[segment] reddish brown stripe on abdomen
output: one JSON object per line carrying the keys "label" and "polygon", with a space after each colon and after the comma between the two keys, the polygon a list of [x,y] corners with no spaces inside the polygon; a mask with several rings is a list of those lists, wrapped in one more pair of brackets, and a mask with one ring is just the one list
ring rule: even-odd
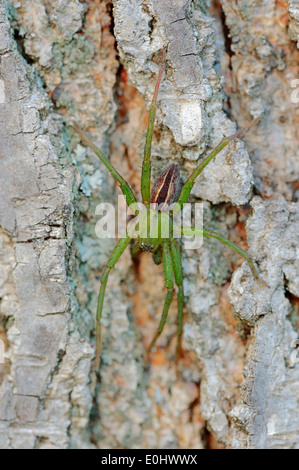
{"label": "reddish brown stripe on abdomen", "polygon": [[161,204],[165,204],[169,205],[176,200],[180,184],[180,175],[179,170],[176,164],[172,164],[172,165],[162,172],[154,184],[152,190],[151,199],[151,203]]}

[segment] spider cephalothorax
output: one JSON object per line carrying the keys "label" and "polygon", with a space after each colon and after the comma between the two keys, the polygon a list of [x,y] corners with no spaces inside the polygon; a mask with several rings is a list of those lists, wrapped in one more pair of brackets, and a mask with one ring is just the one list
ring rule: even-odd
{"label": "spider cephalothorax", "polygon": [[[156,180],[151,191],[151,148],[152,136],[155,118],[158,91],[164,66],[164,50],[163,58],[158,77],[150,110],[146,141],[142,166],[141,189],[144,210],[136,209],[136,223],[128,224],[126,236],[120,239],[110,257],[101,277],[101,284],[97,309],[97,350],[95,367],[98,367],[100,355],[100,345],[101,319],[105,290],[109,274],[128,245],[133,240],[132,256],[136,256],[142,251],[152,252],[156,263],[163,261],[166,288],[167,292],[161,320],[157,331],[148,348],[149,353],[157,339],[162,332],[173,296],[174,280],[178,290],[178,330],[177,357],[179,357],[183,327],[183,308],[184,302],[183,275],[180,251],[178,244],[174,236],[179,231],[180,235],[215,238],[231,248],[246,259],[255,278],[259,279],[252,260],[246,252],[233,243],[216,233],[205,229],[200,230],[192,227],[177,227],[174,221],[173,214],[181,211],[187,201],[196,179],[210,161],[233,139],[246,133],[259,119],[255,119],[250,125],[233,135],[222,140],[213,152],[204,159],[192,173],[181,189],[180,184],[180,173],[177,165],[173,164],[166,168]],[[88,143],[118,182],[128,205],[131,209],[138,206],[134,193],[128,184],[97,147],[93,144],[82,130],[75,124],[76,129],[84,141]],[[169,209],[174,203],[175,207],[171,213]]]}

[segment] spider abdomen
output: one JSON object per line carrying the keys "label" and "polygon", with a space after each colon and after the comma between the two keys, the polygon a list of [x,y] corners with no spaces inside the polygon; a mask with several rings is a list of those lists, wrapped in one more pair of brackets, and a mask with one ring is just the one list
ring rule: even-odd
{"label": "spider abdomen", "polygon": [[159,205],[157,210],[162,211],[167,210],[168,206],[177,200],[180,190],[180,174],[178,166],[176,164],[172,164],[162,172],[155,182],[152,189],[151,196],[151,203]]}

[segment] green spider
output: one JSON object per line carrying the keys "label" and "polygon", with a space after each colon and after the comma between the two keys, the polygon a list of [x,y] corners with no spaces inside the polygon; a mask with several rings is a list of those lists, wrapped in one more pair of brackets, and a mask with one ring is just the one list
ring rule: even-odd
{"label": "green spider", "polygon": [[[109,274],[130,242],[134,238],[134,245],[132,249],[133,258],[143,251],[153,252],[155,264],[163,263],[165,282],[167,291],[162,315],[158,329],[147,349],[148,355],[162,332],[166,321],[170,305],[173,298],[174,280],[178,289],[177,299],[178,303],[178,337],[176,353],[177,360],[180,356],[183,327],[183,315],[184,297],[182,265],[180,251],[175,235],[179,229],[182,236],[196,236],[214,238],[225,244],[246,259],[255,278],[266,284],[259,277],[251,259],[247,252],[217,233],[205,229],[201,230],[189,227],[179,228],[173,224],[173,217],[174,213],[182,210],[183,206],[187,201],[196,179],[210,161],[232,140],[246,133],[259,119],[253,120],[249,126],[222,140],[209,156],[207,156],[193,172],[180,191],[180,175],[177,165],[173,164],[164,170],[155,182],[151,192],[151,149],[152,137],[155,119],[158,92],[164,67],[165,50],[164,52],[150,109],[142,169],[141,184],[142,200],[146,210],[139,217],[139,234],[143,232],[144,236],[137,235],[134,231],[127,230],[126,236],[120,239],[114,249],[102,274],[97,309],[97,339],[95,368],[98,369],[100,357],[101,331],[101,320],[105,290]],[[137,208],[137,200],[130,186],[98,148],[94,145],[83,131],[74,123],[75,128],[85,142],[91,147],[119,184],[128,206]],[[161,234],[166,224],[170,225],[169,236],[163,238]],[[173,212],[166,210],[172,203],[176,203]],[[157,229],[155,237],[151,237],[154,224]],[[152,204],[159,204],[159,210],[152,209]],[[138,215],[138,210],[134,212]]]}

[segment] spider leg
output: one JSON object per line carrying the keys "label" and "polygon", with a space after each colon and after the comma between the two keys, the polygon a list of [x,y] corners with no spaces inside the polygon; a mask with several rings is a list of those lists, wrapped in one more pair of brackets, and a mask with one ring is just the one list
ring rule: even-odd
{"label": "spider leg", "polygon": [[[209,230],[203,229],[197,229],[189,227],[182,227],[181,232],[182,235],[191,236],[197,236],[210,238],[214,238],[232,249],[245,259],[246,259],[253,274],[255,278],[261,282],[264,285],[268,287],[267,283],[261,279],[256,270],[254,266],[253,261],[246,251],[245,251],[235,244],[221,235],[220,235],[215,232]],[[180,230],[179,226],[174,228],[177,230]]]}
{"label": "spider leg", "polygon": [[153,259],[155,264],[159,265],[162,261],[162,249],[160,245],[154,254],[153,252]]}
{"label": "spider leg", "polygon": [[171,236],[170,243],[170,249],[173,266],[175,281],[178,288],[178,338],[176,352],[176,362],[179,358],[181,353],[181,344],[183,329],[183,315],[184,297],[183,278],[183,274],[181,258],[179,247],[175,239]]}
{"label": "spider leg", "polygon": [[232,140],[248,132],[260,119],[259,117],[251,122],[248,126],[242,129],[236,133],[228,137],[223,139],[217,147],[207,156],[193,172],[184,185],[182,189],[179,197],[177,202],[181,210],[188,199],[188,198],[192,189],[196,179],[203,170],[218,153]]}
{"label": "spider leg", "polygon": [[165,282],[167,290],[166,298],[165,301],[162,315],[158,329],[149,346],[147,349],[147,353],[149,354],[156,341],[162,332],[166,321],[170,305],[172,301],[173,297],[173,274],[174,276],[172,261],[170,251],[169,240],[165,239],[163,243],[163,265],[165,278]]}
{"label": "spider leg", "polygon": [[139,241],[135,242],[131,250],[131,254],[133,258],[136,258],[139,254],[141,251],[140,241],[138,240]]}
{"label": "spider leg", "polygon": [[132,204],[137,204],[135,196],[131,188],[124,178],[120,174],[101,151],[98,147],[95,146],[89,138],[82,130],[75,121],[73,124],[75,129],[80,135],[83,140],[91,147],[102,162],[107,168],[111,174],[118,182],[120,186],[122,192],[126,199],[128,206]]}
{"label": "spider leg", "polygon": [[96,355],[95,368],[97,371],[99,364],[100,355],[101,337],[101,326],[100,324],[104,299],[105,291],[108,278],[111,271],[126,248],[130,242],[130,238],[128,235],[124,238],[121,238],[115,247],[110,257],[101,277],[101,285],[98,299],[97,312],[97,322],[96,345]]}
{"label": "spider leg", "polygon": [[165,54],[165,50],[164,48],[162,62],[160,68],[150,109],[149,114],[147,133],[145,146],[144,153],[144,157],[142,166],[141,189],[142,196],[143,202],[148,209],[150,205],[150,190],[151,168],[151,149],[152,137],[155,119],[157,102],[157,97],[162,75],[164,67]]}

